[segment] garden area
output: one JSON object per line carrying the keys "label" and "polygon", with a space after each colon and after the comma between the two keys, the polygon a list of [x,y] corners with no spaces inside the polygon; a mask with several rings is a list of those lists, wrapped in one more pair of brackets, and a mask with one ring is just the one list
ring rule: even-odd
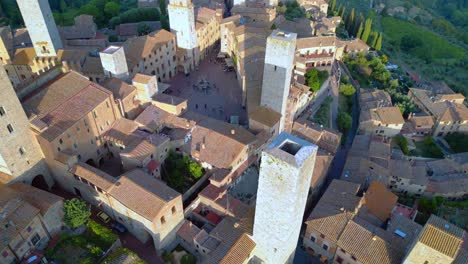
{"label": "garden area", "polygon": [[411,195],[407,195],[399,194],[398,203],[411,207],[417,202],[418,206],[417,207],[418,213],[415,220],[418,224],[424,225],[432,214],[436,215],[445,219],[453,223],[462,228],[468,227],[468,200],[460,201],[449,201],[441,197],[436,197],[432,199],[424,198],[417,198]]}
{"label": "garden area", "polygon": [[165,263],[172,264],[196,264],[196,257],[186,251],[185,250],[181,245],[179,245],[171,252],[164,253],[162,257],[165,262]]}
{"label": "garden area", "polygon": [[120,247],[119,247],[106,256],[101,262],[101,264],[120,264],[123,259],[125,260],[124,264],[146,264],[147,262],[143,260],[134,252],[126,248]]}
{"label": "garden area", "polygon": [[364,53],[360,53],[356,56],[352,57],[347,55],[344,57],[344,61],[351,72],[353,78],[357,80],[362,88],[376,88],[384,90],[390,94],[393,104],[399,107],[404,117],[407,117],[409,113],[419,112],[418,107],[408,98],[407,94],[409,90],[407,85],[403,85],[399,80],[404,79],[397,74],[396,76],[384,67],[388,61],[388,57],[384,55],[380,56],[366,55]]}
{"label": "garden area", "polygon": [[171,151],[165,161],[162,167],[162,178],[168,185],[170,187],[178,191],[178,192],[183,193],[189,189],[193,185],[204,175],[204,170],[198,163],[194,161],[188,156]]}
{"label": "garden area", "polygon": [[[353,97],[356,92],[356,90],[353,85],[349,83],[349,78],[343,74],[339,88],[339,110],[337,118],[337,123],[339,131],[345,135],[346,135],[349,130],[352,126],[352,117],[351,113],[353,112],[352,108],[353,104]],[[342,136],[342,144],[346,143],[347,136]]]}
{"label": "garden area", "polygon": [[411,150],[410,149],[409,154],[413,156],[418,156],[428,158],[444,158],[444,155],[442,151],[437,145],[434,140],[431,136],[427,136],[421,141],[415,141],[415,143],[416,149]]}
{"label": "garden area", "polygon": [[65,234],[61,235],[57,243],[52,247],[46,250],[47,259],[56,261],[57,263],[66,264],[90,264],[97,263],[104,253],[119,237],[109,229],[91,220],[86,225],[86,229],[83,233],[79,235]]}
{"label": "garden area", "polygon": [[315,92],[319,91],[324,82],[326,81],[329,75],[328,71],[322,71],[315,69],[314,69],[307,71],[307,72],[304,77],[305,77],[305,83],[310,89],[310,91]]}
{"label": "garden area", "polygon": [[329,127],[330,119],[330,110],[331,104],[333,100],[332,97],[328,96],[329,97],[325,98],[319,109],[317,111],[311,120],[312,121],[316,123],[325,127]]}
{"label": "garden area", "polygon": [[468,152],[468,135],[456,132],[454,133],[448,134],[445,138],[445,140],[449,145],[453,152],[457,153]]}

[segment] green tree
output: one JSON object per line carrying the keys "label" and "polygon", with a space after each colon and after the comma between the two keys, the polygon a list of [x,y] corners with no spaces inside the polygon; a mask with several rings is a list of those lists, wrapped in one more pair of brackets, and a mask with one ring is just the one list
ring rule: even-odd
{"label": "green tree", "polygon": [[113,17],[118,15],[120,10],[120,6],[118,3],[111,1],[112,2],[107,2],[104,7],[104,11],[109,18]]}
{"label": "green tree", "polygon": [[348,16],[346,24],[348,32],[352,32],[354,25],[354,23],[355,11],[353,7],[349,15]]}
{"label": "green tree", "polygon": [[405,35],[401,38],[400,42],[400,46],[401,50],[408,52],[412,50],[417,47],[423,46],[423,41],[418,36],[412,35]]}
{"label": "green tree", "polygon": [[307,71],[307,73],[305,75],[305,80],[307,85],[309,86],[312,91],[317,92],[322,84],[328,77],[328,72],[324,71],[320,71],[316,69],[314,69]]}
{"label": "green tree", "polygon": [[65,0],[61,0],[60,3],[60,10],[61,12],[65,12],[67,8],[67,2],[66,4]]}
{"label": "green tree", "polygon": [[90,206],[83,200],[76,198],[65,201],[63,206],[64,214],[64,221],[66,225],[72,228],[76,228],[86,223],[91,215],[91,211]]}
{"label": "green tree", "polygon": [[166,1],[164,0],[160,0],[159,3],[159,8],[162,15],[165,14],[167,14],[167,8]]}
{"label": "green tree", "polygon": [[387,57],[384,53],[381,57],[380,55],[380,59],[383,64],[387,64],[388,62],[388,55]]}
{"label": "green tree", "polygon": [[382,48],[382,32],[380,32],[375,46],[375,50],[380,51]]}
{"label": "green tree", "polygon": [[369,19],[366,19],[363,31],[361,38],[361,40],[367,43],[369,36],[371,32],[372,22],[372,20],[368,18]]}
{"label": "green tree", "polygon": [[408,140],[407,142],[406,138],[401,135],[397,135],[394,139],[396,143],[400,148],[405,155],[409,155]]}
{"label": "green tree", "polygon": [[162,28],[168,31],[170,31],[170,23],[168,14],[163,14],[165,15],[161,15],[161,20],[160,20]]}
{"label": "green tree", "polygon": [[336,0],[332,0],[330,7],[330,9],[332,12],[332,14],[334,10],[335,12],[336,4],[337,1]]}
{"label": "green tree", "polygon": [[359,27],[357,31],[356,38],[361,38],[361,37],[363,30],[363,26],[362,21],[359,25]]}
{"label": "green tree", "polygon": [[96,20],[99,20],[101,17],[101,11],[94,5],[90,3],[87,4],[82,6],[79,10],[79,14],[84,14],[93,16]]}
{"label": "green tree", "polygon": [[137,26],[137,32],[138,36],[141,36],[149,34],[151,31],[151,27],[147,24],[143,22],[140,22]]}
{"label": "green tree", "polygon": [[378,32],[372,31],[369,39],[369,43],[368,43],[371,47],[375,49],[375,47],[378,37]]}
{"label": "green tree", "polygon": [[341,110],[338,114],[337,119],[338,130],[344,134],[346,134],[349,129],[351,128],[352,124],[352,119],[351,115],[346,112],[342,111]]}
{"label": "green tree", "polygon": [[340,84],[339,88],[339,92],[344,95],[347,96],[352,96],[356,91],[356,90],[353,85],[349,84]]}

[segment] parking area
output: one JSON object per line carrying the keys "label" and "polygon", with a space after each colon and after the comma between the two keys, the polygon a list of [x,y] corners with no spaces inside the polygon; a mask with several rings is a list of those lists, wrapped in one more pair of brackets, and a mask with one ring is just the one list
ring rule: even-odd
{"label": "parking area", "polygon": [[165,93],[180,97],[188,100],[188,110],[220,120],[229,121],[231,116],[238,116],[240,124],[247,124],[246,112],[242,105],[242,92],[237,80],[236,75],[234,71],[225,71],[225,66],[221,63],[216,61],[216,54],[214,52],[202,61],[196,70],[192,72],[187,76],[181,73],[177,75],[169,82],[170,87]]}

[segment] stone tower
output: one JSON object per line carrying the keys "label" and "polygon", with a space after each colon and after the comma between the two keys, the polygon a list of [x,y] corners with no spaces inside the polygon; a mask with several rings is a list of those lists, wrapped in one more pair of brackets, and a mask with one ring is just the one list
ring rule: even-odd
{"label": "stone tower", "polygon": [[10,26],[3,26],[5,27],[0,27],[0,64],[4,64],[2,65],[9,64],[11,61],[11,56],[13,52],[13,39],[11,30]]}
{"label": "stone tower", "polygon": [[115,46],[111,45],[106,48],[99,53],[101,62],[105,75],[109,78],[114,77],[123,80],[128,80],[129,76],[128,68],[126,58],[123,47]]}
{"label": "stone tower", "polygon": [[[197,63],[198,59],[198,52],[197,50],[198,46],[197,33],[195,27],[195,18],[194,7],[191,0],[170,0],[168,7],[168,11],[170,23],[171,31],[175,33],[177,42],[177,47],[186,51],[186,57],[184,61],[188,61],[190,67],[189,68],[193,69]],[[186,71],[187,74],[187,68]]]}
{"label": "stone tower", "polygon": [[27,28],[37,56],[42,57],[56,56],[59,49],[63,48],[59,33],[56,25],[49,5],[48,0],[17,0],[18,5],[24,21]]}
{"label": "stone tower", "polygon": [[286,116],[287,100],[289,93],[293,68],[294,57],[296,46],[296,42],[297,34],[286,32],[279,30],[275,30],[267,39],[264,70],[261,97],[261,105],[266,106],[281,114],[281,118],[279,128],[279,132],[283,131]]}
{"label": "stone tower", "polygon": [[53,181],[51,178],[41,150],[35,136],[30,129],[29,121],[7,76],[4,66],[0,65],[0,139],[0,183],[24,182],[30,184],[34,181],[41,181],[42,186],[37,187],[52,187]]}
{"label": "stone tower", "polygon": [[316,155],[318,148],[317,146],[284,132],[283,132],[262,152],[259,181],[257,193],[256,207],[253,233],[253,237],[257,245],[255,255],[266,263],[292,263],[299,236],[312,174],[314,168]]}

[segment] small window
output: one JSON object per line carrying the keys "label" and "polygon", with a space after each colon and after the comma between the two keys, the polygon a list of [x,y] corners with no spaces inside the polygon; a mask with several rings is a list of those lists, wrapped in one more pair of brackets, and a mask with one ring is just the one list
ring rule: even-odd
{"label": "small window", "polygon": [[336,260],[337,263],[342,264],[343,262],[343,258],[342,258],[338,256]]}
{"label": "small window", "polygon": [[93,111],[93,115],[95,119],[96,118],[99,116],[97,116],[97,112],[95,111]]}
{"label": "small window", "polygon": [[14,131],[14,130],[11,124],[9,124],[8,123],[7,128],[10,134],[11,133]]}
{"label": "small window", "polygon": [[5,114],[5,109],[2,107],[0,107],[0,116],[6,115]]}
{"label": "small window", "polygon": [[325,251],[327,251],[329,247],[327,244],[323,244],[322,247]]}
{"label": "small window", "polygon": [[355,256],[351,256],[351,258],[355,261],[357,261],[357,258]]}
{"label": "small window", "polygon": [[20,155],[24,155],[25,153],[25,151],[23,147],[20,147],[19,150]]}
{"label": "small window", "polygon": [[110,105],[108,101],[106,101],[106,104],[107,108],[110,108]]}
{"label": "small window", "polygon": [[176,214],[176,209],[174,205],[171,210],[173,215],[175,212]]}
{"label": "small window", "polygon": [[312,242],[315,242],[316,240],[315,236],[311,235],[311,238],[310,238]]}
{"label": "small window", "polygon": [[61,139],[59,139],[59,143],[62,144],[63,144],[63,140]]}
{"label": "small window", "polygon": [[37,233],[32,237],[31,242],[34,246],[35,245],[40,241],[40,237]]}
{"label": "small window", "polygon": [[164,216],[162,216],[160,220],[161,220],[161,224],[165,224],[166,221]]}

